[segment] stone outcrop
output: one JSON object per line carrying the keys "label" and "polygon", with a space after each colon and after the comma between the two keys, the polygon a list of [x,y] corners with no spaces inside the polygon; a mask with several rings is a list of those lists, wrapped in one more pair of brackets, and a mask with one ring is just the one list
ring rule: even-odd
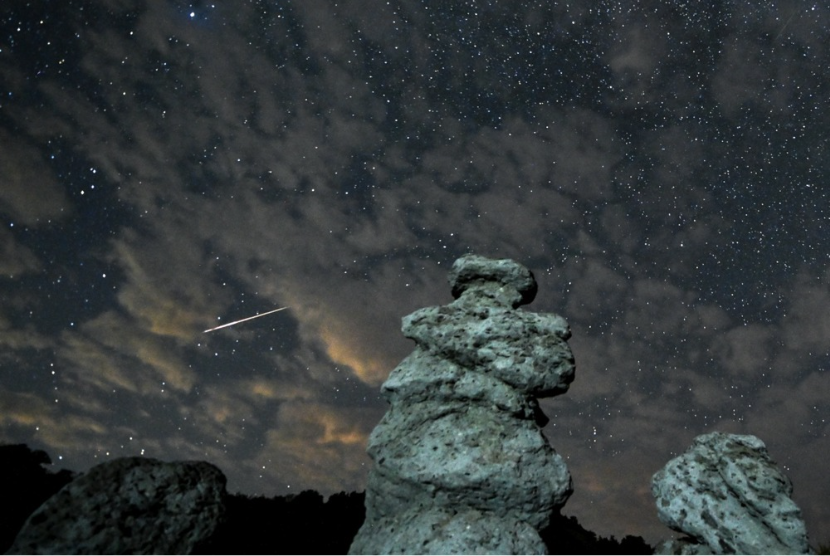
{"label": "stone outcrop", "polygon": [[118,459],[95,466],[86,474],[71,482],[36,510],[27,520],[8,553],[41,554],[192,554],[212,535],[224,514],[225,477],[219,469],[205,462],[178,462],[166,463],[147,458],[133,457]]}
{"label": "stone outcrop", "polygon": [[565,393],[574,376],[574,360],[567,343],[571,331],[563,318],[553,314],[533,314],[516,308],[533,300],[537,286],[531,271],[511,260],[492,260],[470,254],[455,261],[449,277],[454,301],[446,306],[425,308],[403,318],[402,332],[416,343],[415,350],[394,369],[381,389],[391,407],[369,438],[368,453],[374,462],[366,490],[366,519],[350,549],[350,553],[433,553],[452,554],[491,553],[544,553],[545,546],[537,531],[547,524],[553,511],[563,506],[573,490],[567,466],[549,444],[539,428],[547,422],[536,399]]}
{"label": "stone outcrop", "polygon": [[672,460],[652,478],[652,492],[656,500],[660,520],[671,528],[689,536],[685,539],[667,541],[658,547],[658,553],[669,554],[804,554],[810,551],[805,527],[800,510],[790,497],[792,493],[792,484],[770,458],[763,442],[755,436],[715,432],[697,437],[687,452]]}
{"label": "stone outcrop", "polygon": [[679,539],[669,539],[658,544],[654,551],[654,554],[663,555],[711,555],[718,554],[711,549],[707,544],[698,542],[697,540],[691,537],[684,537]]}

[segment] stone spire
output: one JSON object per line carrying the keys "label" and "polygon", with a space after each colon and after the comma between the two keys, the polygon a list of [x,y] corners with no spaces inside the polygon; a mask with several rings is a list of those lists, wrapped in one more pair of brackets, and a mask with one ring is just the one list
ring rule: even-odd
{"label": "stone spire", "polygon": [[529,313],[517,308],[532,301],[538,288],[530,270],[511,260],[493,260],[469,254],[454,262],[449,279],[455,301],[445,306],[421,309],[403,318],[402,333],[416,342],[415,350],[394,369],[381,389],[391,407],[370,436],[368,452],[374,462],[366,490],[366,519],[350,549],[351,553],[544,553],[545,545],[537,532],[547,524],[552,513],[563,506],[573,490],[566,465],[539,429],[547,422],[536,399],[565,393],[574,376],[574,359],[566,341],[570,335],[568,324],[558,315]]}

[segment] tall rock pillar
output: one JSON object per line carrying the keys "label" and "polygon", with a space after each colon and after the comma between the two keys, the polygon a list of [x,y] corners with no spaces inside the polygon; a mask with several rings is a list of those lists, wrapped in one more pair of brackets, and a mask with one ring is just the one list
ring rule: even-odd
{"label": "tall rock pillar", "polygon": [[446,306],[423,308],[403,318],[402,332],[416,343],[415,350],[394,369],[381,389],[391,407],[369,438],[368,453],[374,462],[366,490],[366,518],[349,551],[354,554],[432,553],[449,554],[493,553],[514,554],[544,553],[545,546],[538,532],[573,493],[568,467],[548,443],[540,428],[547,422],[536,399],[565,393],[574,377],[574,358],[566,342],[571,333],[565,320],[559,315],[528,313],[517,307],[532,302],[538,287],[530,270],[511,260],[493,260],[470,254],[455,261],[449,276],[454,301]]}

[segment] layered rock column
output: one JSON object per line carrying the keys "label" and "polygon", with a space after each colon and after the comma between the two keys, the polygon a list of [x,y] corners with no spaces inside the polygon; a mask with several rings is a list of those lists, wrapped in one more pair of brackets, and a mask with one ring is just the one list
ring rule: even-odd
{"label": "layered rock column", "polygon": [[395,553],[544,553],[545,547],[538,532],[569,497],[573,488],[566,465],[549,444],[539,428],[547,422],[536,399],[565,393],[574,377],[574,359],[566,341],[570,335],[568,324],[559,315],[528,313],[516,308],[533,300],[538,289],[531,271],[511,260],[493,260],[470,254],[455,261],[449,279],[455,301],[446,306],[425,308],[403,318],[402,332],[416,343],[414,351],[395,368],[381,389],[391,407],[369,438],[368,453],[374,462],[366,490],[366,519],[349,552],[374,554]]}
{"label": "layered rock column", "polygon": [[771,459],[763,442],[755,436],[713,432],[696,438],[688,451],[670,462],[652,478],[652,492],[656,499],[659,519],[668,526],[689,536],[684,539],[666,541],[658,547],[657,553],[666,554],[804,554],[810,551],[806,530],[799,508],[791,498],[792,484]]}

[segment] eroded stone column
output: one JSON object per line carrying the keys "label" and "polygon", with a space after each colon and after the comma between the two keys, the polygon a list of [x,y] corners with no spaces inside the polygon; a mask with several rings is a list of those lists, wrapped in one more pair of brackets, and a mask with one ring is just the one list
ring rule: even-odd
{"label": "eroded stone column", "polygon": [[563,506],[573,490],[567,466],[550,445],[540,429],[547,421],[536,399],[565,393],[574,377],[574,359],[566,341],[571,335],[566,321],[558,315],[529,313],[517,308],[534,300],[537,286],[531,271],[511,260],[493,260],[469,254],[455,261],[449,277],[455,301],[445,306],[424,308],[403,318],[402,332],[416,343],[414,351],[395,368],[381,389],[391,407],[370,436],[368,452],[374,462],[366,492],[366,520],[351,546],[350,553],[522,553],[544,553],[545,547],[537,531],[547,524],[552,512]]}

